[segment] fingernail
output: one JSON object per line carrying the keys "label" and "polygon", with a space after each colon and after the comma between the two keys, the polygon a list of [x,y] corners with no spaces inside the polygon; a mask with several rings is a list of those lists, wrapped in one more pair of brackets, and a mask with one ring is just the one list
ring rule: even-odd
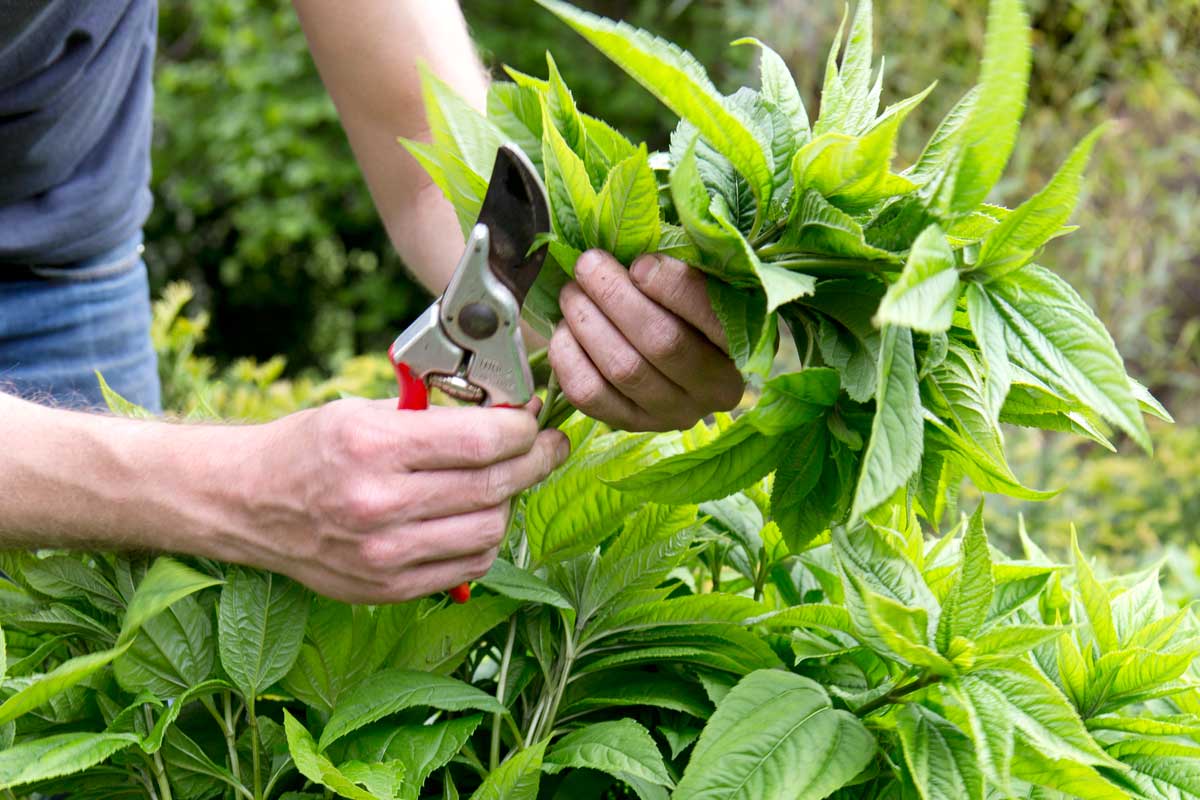
{"label": "fingernail", "polygon": [[559,464],[565,461],[570,455],[570,443],[566,435],[559,433],[559,440],[556,447],[556,454]]}
{"label": "fingernail", "polygon": [[651,254],[642,256],[637,259],[632,266],[630,272],[632,278],[635,283],[641,285],[645,285],[649,283],[660,266],[660,261],[656,255]]}
{"label": "fingernail", "polygon": [[604,256],[604,252],[592,249],[583,253],[578,259],[575,266],[575,272],[576,276],[585,276],[592,273],[599,267]]}

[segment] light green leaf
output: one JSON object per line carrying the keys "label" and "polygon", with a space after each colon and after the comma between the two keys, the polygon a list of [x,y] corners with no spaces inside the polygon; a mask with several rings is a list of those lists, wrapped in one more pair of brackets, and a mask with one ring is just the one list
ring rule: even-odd
{"label": "light green leaf", "polygon": [[393,667],[421,670],[433,673],[447,674],[458,668],[479,639],[491,629],[508,619],[521,605],[521,601],[502,596],[475,597],[469,604],[451,604],[423,616],[407,629],[387,663]]}
{"label": "light green leaf", "polygon": [[1111,596],[1095,577],[1086,558],[1079,549],[1076,533],[1072,525],[1071,534],[1071,542],[1078,589],[1090,624],[1092,636],[1101,655],[1117,650],[1120,645],[1113,622]]}
{"label": "light green leaf", "polygon": [[851,713],[833,709],[823,688],[814,681],[788,672],[773,670],[754,672],[738,683],[723,699],[705,727],[673,798],[677,800],[726,798],[744,800],[818,800],[845,785],[873,759],[876,747],[873,737]]}
{"label": "light green leaf", "polygon": [[526,508],[526,524],[530,553],[535,563],[562,559],[590,549],[615,531],[624,517],[638,507],[637,497],[619,491],[607,483],[634,473],[646,464],[652,462],[656,454],[650,437],[621,434],[610,434],[590,440],[585,446],[574,449],[565,465],[540,484],[528,497]]}
{"label": "light green leaf", "polygon": [[878,325],[892,324],[927,333],[945,332],[950,329],[959,291],[959,281],[954,254],[947,243],[941,229],[934,225],[925,229],[913,244],[903,270],[895,282],[890,285],[876,313],[876,321]]}
{"label": "light green leaf", "polygon": [[331,712],[340,694],[377,666],[373,658],[363,658],[362,654],[388,638],[377,634],[377,627],[368,607],[347,605],[318,597],[310,615],[306,640],[295,663],[283,679],[283,688],[294,697],[326,714]]}
{"label": "light green leaf", "polygon": [[994,585],[991,559],[983,519],[984,503],[980,502],[970,520],[962,545],[962,555],[958,578],[944,603],[937,633],[938,649],[945,654],[954,636],[973,640],[983,626],[993,601]]}
{"label": "light green leaf", "polygon": [[471,709],[501,714],[505,710],[494,697],[460,681],[428,673],[401,669],[389,669],[370,676],[340,699],[321,736],[318,749],[323,751],[331,744],[357,729],[407,708],[427,706],[449,711]]}
{"label": "light green leaf", "polygon": [[487,188],[487,180],[452,152],[424,142],[400,138],[399,142],[422,167],[454,207],[464,239],[475,223]]}
{"label": "light green leaf", "polygon": [[646,147],[643,143],[632,155],[613,166],[598,196],[597,224],[598,228],[597,245],[612,254],[621,263],[629,265],[637,256],[657,250],[660,233],[657,184],[648,164]]}
{"label": "light green leaf", "polygon": [[985,292],[1003,322],[1005,343],[1010,357],[1053,390],[1090,406],[1106,419],[1126,432],[1148,452],[1152,446],[1120,356],[1104,326],[1073,288],[1054,274],[1038,266],[1030,265],[987,284]]}
{"label": "light green leaf", "polygon": [[547,604],[566,609],[571,607],[567,599],[541,579],[529,571],[517,567],[504,559],[496,558],[487,574],[477,582],[497,593],[510,598],[531,602]]}
{"label": "light green leaf", "polygon": [[545,739],[513,754],[495,770],[489,773],[482,784],[471,796],[470,800],[536,800],[541,776],[543,756],[549,739]]}
{"label": "light green leaf", "polygon": [[772,186],[772,170],[767,157],[747,122],[725,104],[700,63],[685,51],[642,30],[588,13],[558,0],[537,0],[540,4],[568,24],[629,74],[677,115],[694,124],[708,141],[731,162],[748,181],[761,206],[770,200]]}
{"label": "light green leaf", "polygon": [[369,762],[393,761],[403,764],[405,781],[398,797],[408,800],[416,800],[425,781],[432,772],[448,763],[465,745],[482,720],[482,715],[475,715],[426,725],[418,724],[395,725],[383,724],[355,737],[348,743],[347,756]]}
{"label": "light green leaf", "polygon": [[1087,732],[1073,707],[1059,691],[1032,667],[1015,667],[1008,669],[986,669],[971,673],[950,684],[950,690],[966,711],[981,767],[986,775],[1002,787],[1008,785],[1016,737],[1050,759],[1069,759],[1085,765],[1107,766],[1112,764],[1112,759],[1103,752]]}
{"label": "light green leaf", "polygon": [[308,617],[311,595],[304,587],[279,575],[236,567],[222,590],[218,608],[218,650],[222,666],[247,701],[252,703],[257,694],[285,676],[291,668],[299,653]]}
{"label": "light green leaf", "polygon": [[799,428],[825,416],[837,401],[840,385],[836,371],[828,368],[814,367],[776,377],[764,383],[758,404],[744,415],[750,425],[761,433],[771,436],[780,435]]}
{"label": "light green leaf", "polygon": [[[565,140],[553,123],[548,109],[543,106],[543,160],[545,168],[545,183],[549,200],[554,233],[564,243],[580,251],[598,245],[597,218],[598,198],[593,188],[584,163]],[[573,274],[574,259],[567,263],[559,264]]]}
{"label": "light green leaf", "polygon": [[178,600],[199,590],[222,583],[219,579],[200,573],[168,558],[160,557],[153,564],[142,579],[128,605],[118,639],[119,644],[128,642],[146,621],[160,613]]}
{"label": "light green leaf", "polygon": [[1123,646],[1132,643],[1139,634],[1164,617],[1164,601],[1160,584],[1159,568],[1155,567],[1148,571],[1143,579],[1139,581],[1133,586],[1117,595],[1112,604],[1112,619],[1117,639]]}
{"label": "light green leaf", "polygon": [[1028,17],[1021,0],[990,0],[981,74],[977,94],[966,111],[966,120],[952,136],[953,145],[946,144],[953,153],[944,169],[926,187],[927,206],[939,217],[945,218],[972,211],[984,201],[1003,171],[1014,145],[1025,103],[1031,64],[1030,31]]}
{"label": "light green leaf", "polygon": [[568,768],[595,769],[623,780],[628,775],[657,785],[671,787],[673,782],[665,767],[662,756],[650,734],[644,727],[630,718],[592,723],[563,737],[545,754],[542,770],[553,775]]}
{"label": "light green leaf", "polygon": [[869,402],[876,395],[882,336],[871,321],[876,305],[871,302],[883,296],[883,285],[873,281],[834,280],[821,282],[816,296],[804,302],[822,312],[818,329],[818,344],[821,355],[826,364],[838,370],[842,385],[851,399],[860,402]]}
{"label": "light green leaf", "polygon": [[832,205],[816,189],[809,189],[797,193],[796,200],[792,206],[784,233],[775,247],[779,249],[785,260],[788,253],[821,254],[887,262],[895,262],[899,260],[894,254],[867,244],[862,226],[853,217]]}
{"label": "light green leaf", "polygon": [[324,755],[316,749],[313,738],[305,728],[285,708],[283,715],[289,751],[298,771],[306,778],[350,800],[379,800],[375,795],[361,788],[353,781],[345,775]]}
{"label": "light green leaf", "polygon": [[540,94],[536,89],[505,81],[494,81],[489,84],[487,99],[487,117],[496,127],[505,139],[515,144],[531,161],[539,174],[544,174],[542,163],[542,144],[543,132]]}
{"label": "light green leaf", "polygon": [[[897,536],[870,524],[850,532],[840,525],[833,530],[833,550],[839,568],[845,579],[862,583],[871,591],[907,607],[923,609],[935,618],[939,611],[939,604],[915,565],[897,545]],[[866,616],[864,608],[858,617]]]}
{"label": "light green leaf", "polygon": [[877,378],[876,411],[851,512],[852,521],[858,519],[888,499],[896,490],[905,485],[920,465],[924,439],[922,409],[917,389],[916,368],[911,333],[907,328],[888,325],[883,328]]}
{"label": "light green leaf", "polygon": [[808,115],[793,77],[785,62],[778,53],[756,38],[748,37],[733,41],[733,45],[754,45],[760,49],[760,90],[763,98],[777,106],[790,121],[794,132],[798,134],[802,140],[807,140],[811,135]]}
{"label": "light green leaf", "polygon": [[1083,182],[1083,174],[1095,142],[1104,130],[1103,126],[1095,129],[1076,147],[1045,188],[1013,211],[983,240],[973,272],[980,274],[985,281],[994,279],[1020,268],[1033,259],[1039,249],[1050,239],[1054,237],[1069,218],[1075,207]]}
{"label": "light green leaf", "polygon": [[989,413],[989,418],[994,422],[998,421],[1000,413],[1009,394],[1012,378],[1005,335],[1005,323],[987,293],[978,284],[969,283],[966,290],[969,321],[979,348],[984,372],[984,407]]}
{"label": "light green leaf", "polygon": [[137,736],[127,733],[95,733],[73,732],[33,738],[0,751],[0,789],[8,789],[29,783],[79,772],[104,761],[112,755],[136,742]]}
{"label": "light green leaf", "polygon": [[[938,675],[949,676],[955,673],[953,665],[932,647],[929,616],[925,609],[909,607],[871,591],[858,579],[852,579],[853,589],[847,589],[848,605],[860,636],[869,641],[879,650],[909,664],[926,669]],[[851,592],[855,594],[856,604],[849,601]],[[858,613],[859,608],[865,610],[865,618]]]}
{"label": "light green leaf", "polygon": [[913,191],[917,186],[907,179],[892,173],[890,169],[899,127],[910,112],[932,90],[932,85],[922,93],[889,107],[863,136],[852,136],[840,133],[826,133],[819,135],[797,152],[792,163],[792,174],[796,193],[815,188],[831,204],[849,213],[859,213],[870,208],[881,200]]}
{"label": "light green leaf", "polygon": [[[543,118],[543,136],[548,125],[555,128],[572,151],[582,159],[585,155],[587,147],[586,142],[586,131],[581,115],[577,109],[573,96],[559,72],[556,61],[548,50],[546,54],[548,74],[545,91],[541,93],[544,109],[548,116]],[[592,186],[598,186],[598,181],[593,181]]]}
{"label": "light green leaf", "polygon": [[619,490],[640,500],[671,504],[685,504],[718,499],[734,493],[759,480],[773,470],[785,452],[786,440],[780,437],[766,436],[758,432],[744,416],[710,443],[665,459],[643,470],[611,483]]}
{"label": "light green leaf", "polygon": [[921,800],[983,800],[984,784],[973,745],[968,737],[952,723],[921,705],[909,703],[904,705],[899,713],[897,726],[905,761]]}
{"label": "light green leaf", "polygon": [[83,600],[100,610],[115,615],[123,613],[125,607],[124,602],[116,590],[94,565],[87,564],[77,556],[54,555],[46,558],[33,558],[28,560],[21,572],[21,578],[31,591],[55,600]]}
{"label": "light green leaf", "polygon": [[338,765],[337,770],[347,779],[366,788],[368,793],[379,800],[398,800],[405,781],[406,770],[401,762],[394,760],[380,763],[367,763],[360,761],[349,761]]}
{"label": "light green leaf", "polygon": [[815,292],[816,280],[812,276],[768,263],[759,262],[754,267],[766,295],[768,313],[772,313],[780,307],[797,299],[811,295]]}
{"label": "light green leaf", "polygon": [[127,641],[115,648],[86,654],[67,660],[45,675],[34,677],[31,683],[8,697],[0,706],[0,724],[4,724],[43,705],[109,664],[129,648],[131,642]]}
{"label": "light green leaf", "polygon": [[[963,128],[969,119],[980,92],[980,87],[976,86],[967,92],[951,109],[942,120],[913,167],[904,173],[907,178],[924,187],[932,179],[951,167],[957,154]],[[995,219],[988,217],[994,225]],[[925,194],[924,188],[920,194]]]}
{"label": "light green leaf", "polygon": [[1145,740],[1124,740],[1109,747],[1109,753],[1130,769],[1117,777],[1149,800],[1189,800],[1200,796],[1200,748],[1177,743]]}
{"label": "light green leaf", "polygon": [[154,419],[155,415],[141,406],[126,399],[109,385],[99,370],[93,370],[106,405],[111,412],[119,416],[136,419]]}
{"label": "light green leaf", "polygon": [[734,287],[714,278],[707,280],[707,293],[727,338],[729,355],[744,373],[751,363],[766,328],[766,299],[764,294]]}
{"label": "light green leaf", "polygon": [[1095,767],[1081,763],[1069,758],[1053,758],[1022,742],[1017,742],[1012,772],[1022,780],[1035,786],[1046,787],[1049,791],[1034,790],[1029,796],[1039,800],[1048,796],[1061,798],[1070,797],[1086,798],[1086,800],[1126,800],[1130,796],[1102,776]]}
{"label": "light green leaf", "polygon": [[418,63],[425,111],[434,146],[457,157],[477,175],[487,176],[491,174],[497,151],[505,141],[503,133],[481,113],[464,100],[451,86],[438,77],[425,62]]}

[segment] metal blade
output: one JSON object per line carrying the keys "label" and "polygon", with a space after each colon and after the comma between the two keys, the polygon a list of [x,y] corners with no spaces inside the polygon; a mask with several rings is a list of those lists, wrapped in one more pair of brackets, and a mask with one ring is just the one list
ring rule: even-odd
{"label": "metal blade", "polygon": [[491,236],[488,261],[491,272],[511,291],[518,305],[522,305],[529,290],[536,280],[545,259],[546,249],[544,245],[528,253],[538,236],[551,231],[547,195],[541,179],[528,159],[515,145],[505,144],[499,148],[492,174],[477,222],[487,226]]}

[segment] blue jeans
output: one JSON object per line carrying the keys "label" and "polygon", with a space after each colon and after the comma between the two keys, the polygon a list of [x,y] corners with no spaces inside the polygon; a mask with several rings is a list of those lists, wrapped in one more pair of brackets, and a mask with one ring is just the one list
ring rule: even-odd
{"label": "blue jeans", "polygon": [[161,395],[156,356],[150,340],[150,305],[148,279],[139,237],[110,252],[65,269],[39,268],[39,278],[15,281],[0,281],[0,391],[59,407],[102,409],[106,407],[95,374],[98,370],[113,389],[127,399],[157,413],[161,411]]}

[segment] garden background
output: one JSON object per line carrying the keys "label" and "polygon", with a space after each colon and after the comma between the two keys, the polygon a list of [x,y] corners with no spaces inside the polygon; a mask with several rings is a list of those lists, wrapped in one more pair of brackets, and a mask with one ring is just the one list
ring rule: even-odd
{"label": "garden background", "polygon": [[[242,419],[263,418],[350,392],[380,396],[393,390],[382,354],[393,337],[431,299],[411,282],[387,241],[331,105],[317,77],[291,7],[262,0],[161,0],[154,165],[156,208],[147,228],[147,258],[159,304],[158,343],[169,406],[182,414],[198,408]],[[1100,313],[1134,374],[1168,405],[1179,424],[1151,426],[1157,449],[1152,459],[1119,442],[1119,453],[1042,432],[1009,430],[1011,464],[1027,485],[1064,489],[1050,504],[1022,504],[998,498],[988,509],[994,540],[1015,537],[1013,510],[1021,510],[1031,534],[1050,549],[1064,553],[1072,521],[1083,540],[1122,570],[1165,558],[1169,584],[1180,598],[1200,592],[1200,319],[1200,3],[1195,0],[1031,0],[1035,55],[1029,106],[1014,159],[994,199],[1013,206],[1040,187],[1083,134],[1104,118],[1118,123],[1097,148],[1076,222],[1088,233],[1053,241],[1047,257]],[[637,24],[689,47],[726,89],[754,81],[754,49],[727,47],[739,35],[757,35],[788,59],[810,109],[817,109],[824,56],[844,9],[836,0],[580,0],[577,5]],[[463,0],[464,11],[485,61],[499,78],[501,62],[538,75],[544,71],[544,51],[552,48],[580,106],[655,148],[664,147],[675,120],[645,92],[549,14],[522,0]],[[916,93],[936,78],[941,84],[902,130],[899,163],[911,162],[939,119],[975,79],[987,6],[982,0],[886,0],[876,3],[877,32],[889,51],[884,102]]]}

